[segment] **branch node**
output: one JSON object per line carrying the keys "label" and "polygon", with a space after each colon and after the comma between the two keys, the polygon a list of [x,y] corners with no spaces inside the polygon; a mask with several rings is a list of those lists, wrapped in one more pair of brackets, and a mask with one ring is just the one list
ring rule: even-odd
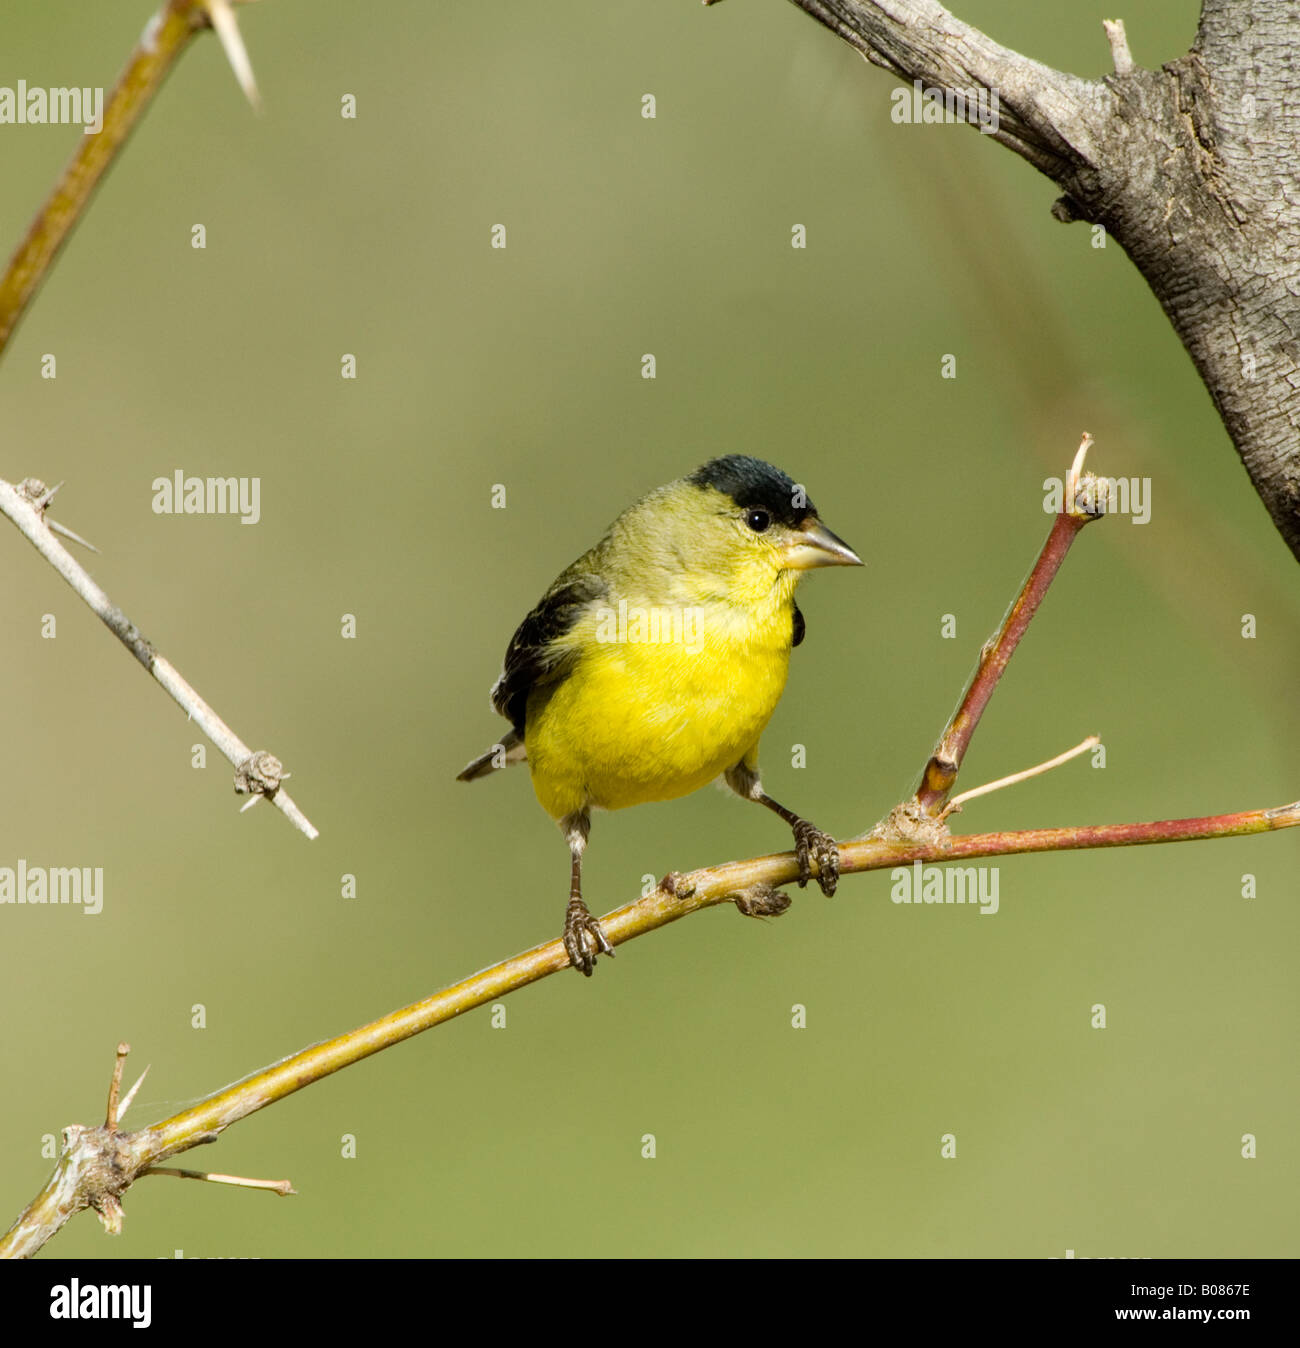
{"label": "branch node", "polygon": [[792,900],[788,894],[768,884],[760,882],[750,885],[727,896],[735,905],[740,912],[746,916],[763,918],[779,916],[791,906]]}
{"label": "branch node", "polygon": [[936,847],[950,836],[942,816],[931,815],[917,798],[913,797],[898,804],[864,836],[862,840],[911,846]]}
{"label": "branch node", "polygon": [[255,751],[237,766],[234,778],[234,789],[237,794],[249,794],[256,798],[260,796],[273,797],[279,788],[281,781],[292,775],[284,771],[282,762],[268,751]]}
{"label": "branch node", "polygon": [[1051,214],[1057,221],[1066,224],[1089,219],[1083,207],[1069,195],[1067,194],[1057,199],[1051,207]]}
{"label": "branch node", "polygon": [[50,488],[38,478],[25,478],[15,488],[17,495],[37,512],[41,522],[52,531],[77,543],[96,553],[100,551],[93,544],[65,526],[52,520],[45,519],[45,512],[56,494],[64,484],[61,482]]}
{"label": "branch node", "polygon": [[658,890],[675,898],[683,900],[688,899],[694,895],[697,888],[696,884],[687,877],[675,871],[670,871],[663,877],[658,886]]}
{"label": "branch node", "polygon": [[62,487],[63,482],[58,483],[52,488],[48,488],[42,480],[34,477],[27,477],[17,484],[16,490],[22,498],[43,514],[46,508],[57,492]]}
{"label": "branch node", "polygon": [[125,1219],[120,1197],[130,1186],[138,1173],[139,1161],[135,1148],[140,1135],[121,1132],[106,1125],[94,1129],[72,1123],[63,1129],[63,1150],[54,1178],[48,1187],[56,1191],[58,1208],[68,1216],[87,1207],[95,1210],[107,1234],[120,1234]]}

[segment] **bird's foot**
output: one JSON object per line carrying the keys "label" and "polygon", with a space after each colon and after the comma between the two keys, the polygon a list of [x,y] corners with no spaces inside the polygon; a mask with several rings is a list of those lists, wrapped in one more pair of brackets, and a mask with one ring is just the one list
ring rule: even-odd
{"label": "bird's foot", "polygon": [[792,900],[786,893],[767,884],[759,883],[747,887],[728,896],[743,915],[754,917],[768,917],[779,916],[790,907]]}
{"label": "bird's foot", "polygon": [[569,901],[566,913],[563,936],[565,946],[571,965],[588,977],[592,976],[598,954],[606,954],[613,958],[615,953],[600,925],[580,897],[572,896]]}
{"label": "bird's foot", "polygon": [[828,896],[833,895],[837,886],[839,874],[839,858],[835,841],[808,821],[800,818],[793,826],[793,831],[799,868],[798,884],[803,888],[812,876],[812,861],[816,861],[818,882],[824,894]]}
{"label": "bird's foot", "polygon": [[659,890],[675,898],[684,900],[690,898],[696,891],[696,885],[678,872],[670,871],[663,877],[658,886]]}

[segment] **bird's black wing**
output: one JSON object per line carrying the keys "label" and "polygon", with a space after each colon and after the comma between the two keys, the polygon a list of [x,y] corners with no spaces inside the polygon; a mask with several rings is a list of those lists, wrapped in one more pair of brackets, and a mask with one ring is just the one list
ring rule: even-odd
{"label": "bird's black wing", "polygon": [[804,639],[806,631],[806,622],[796,602],[793,607],[793,622],[792,647],[798,647]]}
{"label": "bird's black wing", "polygon": [[563,575],[517,628],[508,646],[502,674],[492,689],[492,704],[497,711],[509,720],[519,735],[523,736],[527,701],[531,690],[540,683],[556,682],[567,675],[576,658],[576,653],[555,644],[576,625],[584,610],[608,593],[608,585],[599,577],[586,572]]}

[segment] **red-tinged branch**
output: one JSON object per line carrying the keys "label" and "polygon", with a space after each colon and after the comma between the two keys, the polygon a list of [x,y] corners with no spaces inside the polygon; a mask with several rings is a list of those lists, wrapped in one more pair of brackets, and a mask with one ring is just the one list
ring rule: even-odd
{"label": "red-tinged branch", "polygon": [[1009,661],[1061,567],[1070,548],[1082,528],[1105,511],[1104,489],[1094,475],[1083,473],[1083,464],[1093,439],[1085,432],[1065,481],[1062,507],[1025,585],[1007,613],[997,634],[984,646],[976,672],[963,699],[925,768],[914,799],[921,814],[930,818],[941,817],[976,728]]}
{"label": "red-tinged branch", "polygon": [[[355,1062],[569,966],[562,940],[557,939],[483,971],[430,997],[330,1041],[313,1046],[227,1088],[171,1118],[135,1132],[72,1125],[65,1133],[65,1150],[49,1183],[0,1241],[0,1257],[32,1256],[78,1211],[92,1206],[112,1231],[121,1227],[120,1197],[135,1179],[164,1159],[216,1138],[231,1124]],[[841,874],[894,868],[917,861],[938,863],[987,856],[1184,841],[1268,832],[1300,825],[1299,802],[1278,808],[1181,820],[984,834],[953,838],[940,823],[929,841],[909,843],[873,838],[841,844]],[[616,946],[705,908],[737,900],[744,894],[795,881],[799,864],[789,852],[698,870],[600,919],[609,941]]]}
{"label": "red-tinged branch", "polygon": [[171,0],[146,27],[105,107],[103,125],[97,134],[83,135],[79,147],[12,258],[0,283],[0,354],[5,349],[12,334],[102,178],[192,36],[208,22],[203,0]]}
{"label": "red-tinged branch", "polygon": [[868,871],[920,861],[940,862],[991,856],[1183,842],[1259,834],[1300,825],[1300,801],[1279,807],[1211,816],[1127,824],[1079,826],[944,837],[941,841],[885,842],[876,838],[841,844],[841,874]]}
{"label": "red-tinged branch", "polygon": [[1061,514],[1056,517],[1044,548],[1022,591],[1009,610],[998,633],[983,648],[977,670],[962,701],[925,768],[915,797],[920,805],[932,818],[940,814],[951,792],[972,737],[1006,667],[1072,545],[1088,518]]}

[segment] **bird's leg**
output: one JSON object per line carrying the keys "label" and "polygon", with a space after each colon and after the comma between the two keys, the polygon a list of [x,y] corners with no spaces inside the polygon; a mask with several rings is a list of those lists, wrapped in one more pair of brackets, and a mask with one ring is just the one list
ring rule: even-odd
{"label": "bird's leg", "polygon": [[597,954],[602,953],[613,957],[614,953],[599,923],[593,916],[583,900],[581,892],[581,863],[590,829],[590,815],[585,811],[565,816],[560,822],[571,851],[571,886],[564,927],[563,940],[572,966],[590,978],[594,970]]}
{"label": "bird's leg", "polygon": [[800,873],[797,883],[803,888],[812,876],[812,861],[816,861],[818,882],[824,894],[830,897],[836,890],[839,874],[838,850],[833,838],[773,799],[762,788],[756,766],[743,761],[727,771],[725,777],[727,784],[741,797],[764,805],[782,818],[792,829]]}

